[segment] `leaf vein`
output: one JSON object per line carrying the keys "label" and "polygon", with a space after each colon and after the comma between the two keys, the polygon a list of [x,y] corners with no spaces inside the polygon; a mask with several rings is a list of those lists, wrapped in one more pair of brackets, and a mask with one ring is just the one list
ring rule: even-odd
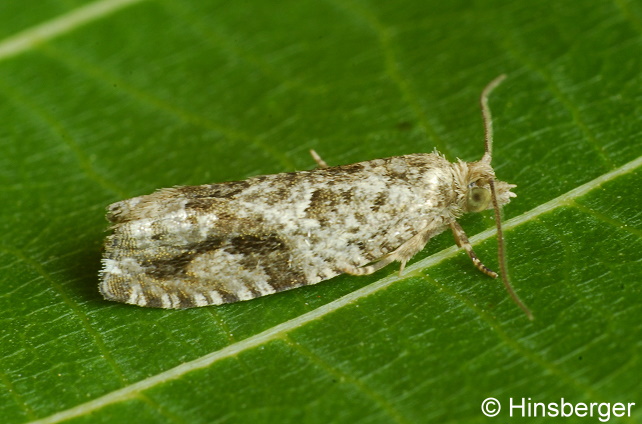
{"label": "leaf vein", "polygon": [[309,359],[323,369],[323,370],[344,382],[348,382],[374,401],[384,411],[393,419],[393,422],[402,423],[411,423],[403,414],[381,395],[366,385],[361,379],[354,377],[339,369],[329,364],[313,352],[294,340],[286,334],[281,337],[288,345],[305,357]]}
{"label": "leaf vein", "polygon": [[383,52],[384,60],[384,69],[389,78],[394,82],[401,94],[402,98],[408,105],[410,109],[417,119],[424,130],[425,134],[431,139],[438,150],[445,154],[449,153],[446,145],[430,123],[424,112],[420,102],[416,97],[409,81],[402,73],[400,63],[395,52],[395,48],[393,43],[394,37],[393,30],[386,26],[372,11],[359,7],[352,2],[341,1],[341,3],[335,2],[338,6],[346,9],[351,13],[367,23],[375,34]]}
{"label": "leaf vein", "polygon": [[70,66],[76,72],[82,71],[86,77],[98,83],[111,87],[116,86],[126,95],[137,102],[169,115],[178,121],[186,123],[218,133],[227,138],[238,141],[251,143],[284,166],[291,169],[295,168],[293,162],[285,155],[263,141],[261,136],[252,136],[234,128],[229,127],[214,121],[211,119],[176,106],[148,92],[144,89],[135,86],[108,71],[104,68],[88,62],[68,51],[48,45],[43,51],[55,59]]}
{"label": "leaf vein", "polygon": [[632,227],[626,223],[620,220],[614,218],[596,210],[588,207],[585,205],[574,202],[572,206],[581,211],[596,218],[597,219],[616,228],[637,236],[637,237],[642,238],[642,231]]}
{"label": "leaf vein", "polygon": [[94,340],[96,346],[101,355],[113,370],[122,383],[127,383],[128,381],[105,345],[99,332],[93,328],[89,321],[89,317],[80,309],[76,302],[74,302],[68,297],[60,286],[42,266],[39,262],[26,255],[23,251],[12,247],[0,246],[0,249],[19,258],[19,259],[33,268],[43,279],[49,283],[52,288],[56,290],[64,302],[70,309],[73,314],[80,320],[82,327]]}

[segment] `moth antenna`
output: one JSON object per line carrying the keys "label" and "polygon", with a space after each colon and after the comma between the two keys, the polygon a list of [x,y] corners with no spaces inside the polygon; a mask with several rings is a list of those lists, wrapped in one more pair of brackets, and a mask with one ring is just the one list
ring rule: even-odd
{"label": "moth antenna", "polygon": [[[531,321],[535,318],[529,308],[523,303],[516,293],[511,284],[508,275],[506,262],[504,241],[501,220],[500,211],[495,188],[494,180],[492,177],[489,181],[494,211],[497,233],[498,257],[501,279],[507,291],[513,300],[523,311]],[[488,99],[492,91],[506,78],[506,74],[502,74],[489,83],[482,92],[480,100],[485,131],[485,152],[480,161],[490,164],[492,159],[493,133],[492,115],[488,103]]]}
{"label": "moth antenna", "polygon": [[523,311],[531,321],[535,318],[529,308],[523,303],[514,290],[510,282],[507,271],[503,233],[501,223],[500,211],[497,199],[494,181],[492,178],[489,182],[494,209],[494,213],[497,231],[498,259],[500,270],[501,279],[507,291],[513,300]]}
{"label": "moth antenna", "polygon": [[489,106],[488,105],[488,99],[492,91],[506,78],[506,74],[502,74],[489,83],[482,92],[480,100],[483,118],[485,133],[485,153],[480,161],[490,163],[492,159],[493,135],[493,131],[492,118]]}

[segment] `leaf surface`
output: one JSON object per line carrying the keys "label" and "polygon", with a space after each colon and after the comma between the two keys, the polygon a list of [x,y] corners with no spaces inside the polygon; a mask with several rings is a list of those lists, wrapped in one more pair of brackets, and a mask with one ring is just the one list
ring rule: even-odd
{"label": "leaf surface", "polygon": [[[633,0],[508,2],[424,1],[222,2],[121,0],[49,2],[27,9],[17,0],[5,0],[0,8],[0,147],[0,421],[4,423],[52,422],[223,423],[230,422],[389,423],[486,422],[479,406],[490,396],[502,402],[501,418],[509,419],[509,402],[531,398],[533,402],[640,402],[642,273],[642,142],[642,6]],[[368,277],[341,276],[320,284],[237,304],[181,311],[155,310],[105,302],[97,291],[106,204],[164,187],[218,182],[315,167],[307,151],[313,147],[331,165],[438,149],[450,159],[477,160],[484,150],[477,96],[486,83],[503,72],[509,76],[490,98],[495,122],[494,166],[499,178],[517,185],[517,197],[504,210],[510,274],[519,294],[536,315],[530,323],[508,298],[500,283],[479,273],[446,233],[434,238],[400,278],[394,265]],[[460,220],[485,264],[497,268],[492,214],[483,213]],[[625,422],[642,422],[642,412],[634,407]]]}

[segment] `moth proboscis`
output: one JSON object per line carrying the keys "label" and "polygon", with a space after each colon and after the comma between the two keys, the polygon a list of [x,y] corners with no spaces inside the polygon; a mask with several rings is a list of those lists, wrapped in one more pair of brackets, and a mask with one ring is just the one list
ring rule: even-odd
{"label": "moth proboscis", "polygon": [[151,194],[117,202],[108,207],[107,219],[111,222],[113,233],[106,239],[100,290],[106,299],[142,306],[178,309],[237,302],[323,281],[343,273],[358,275],[370,274],[395,261],[401,262],[401,270],[414,254],[422,250],[430,238],[450,227],[458,245],[463,248],[479,270],[492,277],[498,277],[478,259],[457,219],[464,213],[494,209],[497,229],[499,264],[503,282],[512,299],[532,320],[532,315],[513,290],[507,277],[499,208],[516,195],[510,191],[515,186],[496,179],[491,165],[493,132],[488,95],[505,78],[502,74],[482,91],[481,105],[485,128],[485,153],[479,161],[450,163],[440,153],[413,154],[330,167],[313,151],[312,156],[320,166],[314,170],[253,177],[245,180],[206,185],[165,188]]}

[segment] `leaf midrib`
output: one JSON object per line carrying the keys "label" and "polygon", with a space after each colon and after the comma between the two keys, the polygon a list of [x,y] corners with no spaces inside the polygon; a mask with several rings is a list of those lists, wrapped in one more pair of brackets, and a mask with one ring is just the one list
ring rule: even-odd
{"label": "leaf midrib", "polygon": [[0,61],[9,58],[31,49],[34,45],[48,41],[70,32],[91,22],[116,12],[121,9],[146,0],[102,0],[74,9],[70,12],[49,20],[18,33],[0,42]]}

